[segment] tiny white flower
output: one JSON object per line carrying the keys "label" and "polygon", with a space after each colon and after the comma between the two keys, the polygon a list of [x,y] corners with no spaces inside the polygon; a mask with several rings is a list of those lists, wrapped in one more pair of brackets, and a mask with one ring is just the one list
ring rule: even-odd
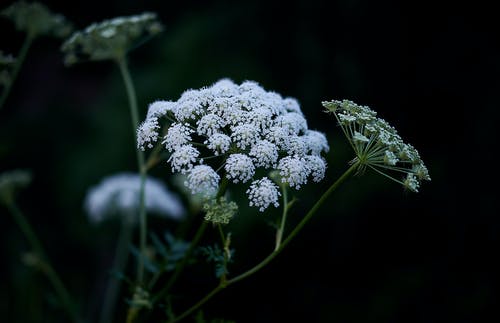
{"label": "tiny white flower", "polygon": [[247,195],[248,193],[249,205],[252,206],[258,207],[260,212],[263,212],[272,203],[275,207],[279,207],[278,199],[281,194],[278,190],[278,186],[272,182],[269,178],[263,177],[262,179],[256,180],[252,182],[250,188],[246,191]]}
{"label": "tiny white flower", "polygon": [[328,142],[325,135],[322,133],[318,131],[312,130],[307,130],[304,136],[302,137],[305,143],[307,148],[306,147],[307,152],[309,152],[314,155],[320,155],[322,151],[327,152],[329,151],[329,147]]}
{"label": "tiny white flower", "polygon": [[213,151],[216,156],[226,153],[229,149],[231,144],[231,138],[228,136],[224,134],[220,133],[216,133],[212,135],[209,138],[203,142],[208,145],[206,146]]}
{"label": "tiny white flower", "polygon": [[288,141],[286,147],[286,151],[288,155],[297,156],[302,156],[306,153],[307,147],[305,142],[302,136],[292,135],[288,138]]}
{"label": "tiny white flower", "polygon": [[181,123],[173,123],[168,130],[163,140],[162,144],[165,144],[166,149],[171,152],[184,145],[185,145],[192,140],[191,134],[194,132],[191,128]]}
{"label": "tiny white flower", "polygon": [[153,144],[158,140],[159,135],[157,131],[160,127],[156,118],[145,119],[147,120],[140,124],[137,130],[137,147],[144,151],[146,147],[153,148]]}
{"label": "tiny white flower", "polygon": [[254,144],[249,152],[249,156],[253,157],[254,163],[256,167],[262,167],[266,168],[275,167],[278,157],[278,150],[275,144],[271,143],[266,140],[261,140]]}
{"label": "tiny white flower", "polygon": [[210,113],[210,114],[205,115],[198,121],[197,122],[197,133],[202,136],[207,136],[209,137],[214,134],[220,131],[218,130],[220,129],[226,125],[224,120],[219,116],[215,114]]}
{"label": "tiny white flower", "polygon": [[249,124],[244,124],[233,127],[231,137],[232,141],[235,142],[237,147],[241,149],[245,149],[249,146],[253,145],[257,140],[259,136],[259,129],[253,125]]}
{"label": "tiny white flower", "polygon": [[228,157],[225,164],[226,176],[229,179],[234,183],[239,183],[240,181],[244,183],[251,179],[255,173],[255,167],[250,157],[246,155],[237,153],[239,154],[233,154]]}
{"label": "tiny white flower", "polygon": [[285,128],[288,129],[289,133],[298,135],[301,131],[303,131],[307,130],[307,122],[304,117],[300,114],[296,112],[290,112],[278,117],[278,121],[280,126]]}
{"label": "tiny white flower", "polygon": [[198,150],[191,145],[184,145],[177,148],[172,154],[168,160],[170,163],[172,168],[172,172],[178,171],[184,174],[189,170],[193,168],[193,163],[195,163],[197,158],[200,154]]}
{"label": "tiny white flower", "polygon": [[406,178],[404,181],[404,186],[408,189],[414,192],[418,193],[418,189],[420,185],[419,181],[418,180],[414,174],[410,173],[408,173]]}
{"label": "tiny white flower", "polygon": [[191,191],[194,194],[202,193],[207,197],[215,195],[218,188],[220,177],[210,166],[204,165],[197,165],[192,168],[187,176],[187,180],[185,184]]}
{"label": "tiny white flower", "polygon": [[387,150],[386,152],[385,150],[384,163],[391,166],[397,165],[396,164],[399,160],[393,152]]}
{"label": "tiny white flower", "polygon": [[289,186],[296,189],[300,189],[301,185],[305,184],[307,181],[307,177],[309,173],[309,169],[302,158],[288,156],[283,158],[279,161],[278,168],[283,183],[288,183]]}
{"label": "tiny white flower", "polygon": [[269,128],[269,129],[264,135],[265,139],[277,145],[280,149],[285,150],[287,149],[287,147],[289,139],[289,134],[288,129],[278,126],[273,126]]}
{"label": "tiny white flower", "polygon": [[324,178],[326,170],[326,164],[325,160],[321,157],[316,155],[309,155],[304,157],[306,166],[308,168],[308,172],[312,178],[315,183],[320,182]]}
{"label": "tiny white flower", "polygon": [[163,101],[159,100],[154,102],[149,105],[147,114],[146,119],[153,118],[157,118],[166,115],[168,111],[172,111],[175,107],[174,103],[170,101]]}

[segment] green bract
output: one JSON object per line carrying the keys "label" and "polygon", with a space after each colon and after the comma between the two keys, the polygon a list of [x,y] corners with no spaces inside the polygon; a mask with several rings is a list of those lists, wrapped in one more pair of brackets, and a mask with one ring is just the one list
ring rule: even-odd
{"label": "green bract", "polygon": [[[362,171],[368,167],[385,176],[401,184],[406,188],[414,192],[418,192],[421,181],[425,180],[429,181],[431,180],[426,167],[421,159],[417,150],[409,144],[404,143],[394,127],[390,126],[385,120],[377,117],[377,113],[366,106],[361,106],[351,101],[346,100],[340,101],[336,100],[322,103],[329,113],[333,113],[356,154],[356,158],[352,162],[358,162]],[[400,181],[388,172],[395,173],[402,173],[404,176]]]}
{"label": "green bract", "polygon": [[69,65],[82,61],[89,60],[94,61],[112,59],[118,59],[122,57],[130,50],[136,47],[158,33],[162,31],[163,27],[157,19],[156,14],[147,12],[142,14],[128,17],[119,17],[101,22],[92,24],[82,31],[75,32],[62,46],[62,50],[65,54],[65,63]]}
{"label": "green bract", "polygon": [[22,1],[14,3],[2,11],[1,15],[8,18],[15,24],[17,29],[25,32],[32,37],[40,35],[47,35],[62,38],[67,36],[72,30],[72,26],[62,15],[53,13],[44,5],[38,2],[28,3]]}

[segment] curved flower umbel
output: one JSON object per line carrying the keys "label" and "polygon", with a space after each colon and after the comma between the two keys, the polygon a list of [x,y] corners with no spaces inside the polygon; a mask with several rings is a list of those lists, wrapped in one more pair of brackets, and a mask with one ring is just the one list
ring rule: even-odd
{"label": "curved flower umbel", "polygon": [[75,32],[70,38],[66,40],[61,49],[65,54],[65,64],[70,65],[81,61],[90,60],[94,61],[120,58],[143,41],[161,32],[163,28],[155,13],[146,12],[139,15],[124,17],[119,17],[92,24],[82,31]]}
{"label": "curved flower umbel", "polygon": [[17,1],[0,12],[1,15],[8,18],[15,24],[17,29],[25,32],[33,37],[41,35],[47,35],[60,38],[67,37],[73,29],[71,24],[62,15],[53,13],[43,4],[36,2],[29,3],[22,1]]}
{"label": "curved flower umbel", "polygon": [[[334,114],[345,135],[350,143],[356,154],[355,162],[360,162],[361,171],[368,167],[385,176],[401,184],[406,188],[417,193],[421,182],[431,180],[426,167],[421,159],[417,150],[412,146],[403,142],[397,131],[384,120],[377,117],[377,113],[366,106],[360,106],[349,100],[339,101],[334,100],[329,102],[323,102],[323,106],[330,112]],[[403,179],[398,179],[393,176],[388,174],[388,170],[392,173],[403,173]]]}
{"label": "curved flower umbel", "polygon": [[322,133],[308,129],[306,120],[297,101],[291,98],[283,98],[277,93],[267,92],[255,82],[247,81],[238,85],[227,79],[222,79],[210,87],[197,90],[187,90],[177,102],[158,101],[150,105],[148,116],[138,129],[138,147],[143,150],[152,147],[159,139],[160,133],[159,120],[166,119],[170,124],[162,142],[171,155],[168,160],[174,172],[188,173],[186,184],[195,194],[199,189],[214,192],[218,189],[220,178],[224,177],[231,182],[248,185],[247,193],[250,206],[255,206],[262,212],[270,205],[278,206],[278,186],[271,182],[265,174],[277,169],[281,175],[280,181],[297,190],[311,179],[319,182],[324,176],[326,164],[320,153],[328,152],[329,148],[326,138]]}
{"label": "curved flower umbel", "polygon": [[[139,206],[140,176],[136,174],[126,173],[122,173],[107,177],[98,185],[93,187],[89,190],[85,199],[84,206],[92,222],[98,223],[114,215],[129,216],[131,221],[135,221],[139,211]],[[179,219],[183,216],[185,211],[179,198],[167,189],[163,183],[151,177],[147,177],[144,190],[145,192],[145,209],[153,213],[174,219]]]}

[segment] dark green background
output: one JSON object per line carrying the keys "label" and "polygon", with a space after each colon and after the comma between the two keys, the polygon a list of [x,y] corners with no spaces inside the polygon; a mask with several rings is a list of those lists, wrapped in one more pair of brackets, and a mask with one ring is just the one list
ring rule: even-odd
{"label": "dark green background", "polygon": [[[327,179],[319,185],[309,185],[297,194],[300,200],[291,217],[295,223],[321,193],[345,168],[353,155],[332,118],[323,113],[320,101],[346,98],[372,107],[418,149],[429,169],[433,181],[424,185],[419,194],[406,193],[396,184],[372,174],[350,180],[330,200],[303,231],[272,264],[253,277],[229,288],[205,306],[206,317],[231,319],[240,322],[462,322],[495,321],[498,317],[498,243],[500,231],[496,191],[498,167],[494,154],[498,137],[499,52],[494,11],[487,7],[429,2],[364,1],[118,1],[46,2],[55,11],[63,13],[80,28],[103,19],[155,10],[166,27],[164,33],[130,54],[130,64],[143,117],[150,102],[157,99],[176,100],[184,89],[204,87],[225,76],[237,81],[256,80],[267,89],[298,98],[311,128],[326,132],[331,146]],[[35,177],[32,186],[21,194],[20,203],[47,248],[49,255],[89,322],[96,318],[117,234],[117,226],[112,223],[99,227],[89,224],[81,206],[87,188],[113,172],[136,170],[133,141],[125,92],[117,69],[111,62],[87,63],[65,69],[59,49],[60,41],[42,37],[34,43],[5,107],[0,112],[0,171],[16,168],[31,169]],[[20,257],[29,247],[5,209],[1,208],[0,322],[65,322],[64,315],[52,304],[52,289],[43,277],[21,264]],[[237,274],[255,263],[272,248],[273,237],[265,216],[244,211],[232,225],[236,262],[230,272]],[[193,298],[178,300],[182,309],[217,284],[210,270],[188,272],[176,290]],[[4,19],[0,21],[1,49],[16,54],[24,36]],[[164,164],[154,169],[154,175],[168,181],[170,168]],[[152,230],[160,233],[176,224],[153,220]]]}

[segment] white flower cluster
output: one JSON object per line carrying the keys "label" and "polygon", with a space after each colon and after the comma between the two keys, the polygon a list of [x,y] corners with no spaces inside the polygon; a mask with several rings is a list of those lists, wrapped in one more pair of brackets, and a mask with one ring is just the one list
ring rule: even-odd
{"label": "white flower cluster", "polygon": [[123,55],[129,50],[140,44],[142,40],[146,40],[151,36],[158,34],[163,28],[155,13],[146,12],[139,15],[124,17],[119,17],[92,24],[82,31],[75,32],[62,46],[62,51],[66,54],[65,59],[65,63],[69,65],[84,60],[97,60],[116,59]]}
{"label": "white flower cluster", "polygon": [[[283,99],[278,93],[267,92],[255,82],[247,81],[238,85],[227,79],[222,79],[210,87],[197,90],[188,90],[175,102],[159,101],[150,105],[147,119],[139,126],[137,136],[139,149],[151,148],[157,142],[160,135],[159,121],[162,116],[171,122],[162,142],[171,155],[168,160],[173,172],[188,173],[188,179],[186,184],[193,192],[197,192],[199,187],[209,191],[217,191],[220,177],[224,176],[233,183],[246,183],[252,180],[251,186],[247,193],[251,204],[263,211],[271,204],[277,206],[278,188],[266,178],[256,179],[256,174],[260,174],[259,169],[270,171],[277,169],[281,177],[281,181],[296,189],[307,183],[309,178],[317,182],[325,176],[326,162],[321,156],[321,152],[328,152],[329,148],[325,135],[317,131],[309,130],[297,100],[290,98]],[[221,170],[224,174],[218,175]]]}
{"label": "white flower cluster", "polygon": [[[349,100],[339,101],[335,100],[330,102],[323,102],[323,106],[330,112],[334,114],[356,154],[356,161],[360,162],[362,167],[369,167],[377,172],[382,174],[401,184],[406,188],[414,192],[418,192],[421,181],[425,180],[430,181],[431,179],[427,169],[420,157],[419,153],[414,147],[409,144],[404,143],[394,127],[390,126],[385,120],[377,117],[377,113],[366,106],[360,106]],[[403,180],[399,180],[388,174],[387,171],[399,172],[404,174]]]}
{"label": "white flower cluster", "polygon": [[[87,194],[85,199],[84,206],[92,222],[98,223],[113,215],[118,215],[129,217],[131,221],[135,221],[139,212],[140,194],[140,176],[136,174],[126,173],[120,173],[115,175],[107,177],[98,185],[90,189]],[[174,219],[179,219],[183,216],[185,211],[179,198],[167,189],[163,183],[151,177],[147,177],[145,182],[144,195],[145,209],[155,214],[162,215]]]}

